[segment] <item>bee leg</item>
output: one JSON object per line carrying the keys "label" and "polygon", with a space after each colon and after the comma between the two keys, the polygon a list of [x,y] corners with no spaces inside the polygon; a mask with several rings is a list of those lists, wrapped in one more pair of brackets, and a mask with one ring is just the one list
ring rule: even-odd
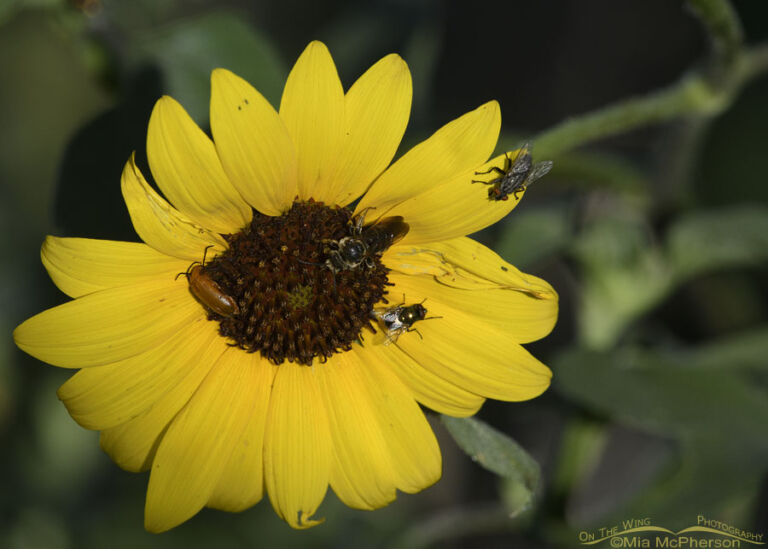
{"label": "bee leg", "polygon": [[411,332],[415,332],[419,335],[420,339],[424,340],[423,339],[423,337],[418,330],[419,329],[414,328],[410,328],[407,330],[405,331]]}
{"label": "bee leg", "polygon": [[324,264],[322,263],[310,262],[302,260],[303,259],[297,258],[296,259],[297,261],[303,264],[318,266],[322,266]]}
{"label": "bee leg", "polygon": [[337,288],[335,277],[335,273],[334,271],[330,271],[332,276],[332,282],[334,294],[334,296],[338,297],[338,293]]}
{"label": "bee leg", "polygon": [[375,209],[375,207],[368,207],[363,210],[356,216],[350,220],[354,233],[355,234],[361,234],[364,221],[366,215],[369,210]]}

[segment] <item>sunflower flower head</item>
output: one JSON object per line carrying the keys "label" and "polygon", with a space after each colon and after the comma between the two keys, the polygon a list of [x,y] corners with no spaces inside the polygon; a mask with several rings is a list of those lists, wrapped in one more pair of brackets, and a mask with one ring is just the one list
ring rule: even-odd
{"label": "sunflower flower head", "polygon": [[452,121],[390,165],[409,119],[412,91],[409,69],[397,54],[378,61],[345,92],[326,46],[312,41],[289,74],[278,112],[247,82],[223,68],[213,71],[209,138],[174,99],[163,96],[155,106],[148,128],[147,153],[151,172],[163,196],[153,190],[131,157],[122,174],[122,190],[133,224],[143,243],[48,237],[42,247],[42,260],[55,284],[74,300],[25,320],[13,333],[19,348],[55,366],[80,369],[59,390],[59,396],[80,426],[101,431],[101,446],[121,468],[136,472],[150,470],[144,525],[152,532],[168,531],[206,507],[237,512],[256,504],[266,493],[278,515],[295,528],[311,527],[329,485],[349,507],[371,510],[391,503],[398,491],[416,493],[440,479],[442,456],[419,404],[452,417],[473,415],[487,398],[516,401],[533,398],[548,388],[551,372],[521,346],[549,334],[557,317],[557,295],[547,282],[522,273],[488,249],[466,237],[505,216],[523,196],[525,184],[503,201],[476,180],[498,187],[518,151],[491,158],[500,128],[499,106],[494,100]]}

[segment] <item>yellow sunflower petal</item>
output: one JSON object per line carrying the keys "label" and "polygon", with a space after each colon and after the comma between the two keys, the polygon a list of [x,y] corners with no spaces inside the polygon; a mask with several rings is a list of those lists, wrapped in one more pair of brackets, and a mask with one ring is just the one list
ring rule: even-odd
{"label": "yellow sunflower petal", "polygon": [[[471,181],[476,180],[487,180],[497,176],[479,175],[475,173],[489,170],[493,166],[503,168],[505,161],[505,155],[500,155],[478,168],[455,174],[449,179],[397,205],[389,211],[387,215],[402,215],[408,222],[411,228],[401,244],[413,244],[447,240],[476,232],[500,220],[516,207],[523,195],[518,194],[518,199],[511,195],[508,200],[492,200],[488,198],[488,186]],[[514,158],[518,151],[512,151],[509,156]]]}
{"label": "yellow sunflower petal", "polygon": [[178,258],[200,261],[204,249],[211,245],[216,252],[225,249],[226,245],[222,237],[196,224],[173,207],[148,185],[132,157],[126,165],[122,177],[122,191],[134,228],[142,240],[161,253]]}
{"label": "yellow sunflower petal", "polygon": [[[433,272],[431,277],[417,276],[413,280],[423,280],[430,300],[434,299],[453,308],[478,317],[507,334],[507,338],[517,343],[526,343],[540,339],[549,334],[554,327],[558,314],[558,298],[553,289],[544,293],[543,288],[549,285],[544,281],[526,274],[524,282],[535,284],[538,289],[536,293],[516,289],[523,284],[517,284],[511,288],[499,285],[490,287],[481,284],[471,285],[456,285],[454,280],[448,280],[452,285],[444,283],[446,277],[434,276]],[[388,267],[396,271],[402,256],[396,256],[384,261]],[[464,263],[470,263],[478,260],[469,255]],[[431,261],[433,256],[428,256],[426,261]],[[411,297],[408,302],[414,302]],[[429,308],[429,303],[424,304]]]}
{"label": "yellow sunflower petal", "polygon": [[78,297],[107,288],[131,284],[185,271],[190,262],[163,254],[143,243],[138,243],[77,238],[61,238],[47,235],[41,250],[41,259],[49,275],[59,289],[71,297]]}
{"label": "yellow sunflower petal", "polygon": [[243,351],[231,347],[218,360],[188,403],[174,419],[163,436],[153,461],[145,508],[145,528],[151,532],[163,532],[187,520],[201,509],[209,499],[250,418],[255,398],[261,393],[261,376],[250,360],[242,360]]}
{"label": "yellow sunflower petal", "polygon": [[[312,518],[325,495],[329,481],[332,453],[327,413],[321,397],[316,375],[313,368],[291,363],[282,363],[279,368],[274,383],[267,423],[264,452],[265,482],[270,500],[277,514],[293,527],[299,529],[311,527],[323,521]],[[314,368],[321,368],[328,365],[319,365]]]}
{"label": "yellow sunflower petal", "polygon": [[334,203],[345,206],[361,195],[374,180],[390,163],[402,139],[410,114],[412,95],[412,85],[411,74],[405,61],[396,54],[390,54],[376,63],[355,82],[345,96],[346,129],[337,171],[332,178],[333,189],[331,193]]}
{"label": "yellow sunflower petal", "polygon": [[99,430],[106,429],[129,421],[151,406],[185,377],[191,364],[198,360],[201,353],[211,342],[212,336],[216,335],[215,324],[208,322],[202,315],[158,345],[140,354],[121,361],[103,366],[82,369],[59,388],[58,395],[73,418],[82,426],[88,429]]}
{"label": "yellow sunflower petal", "polygon": [[395,245],[387,251],[382,260],[388,268],[404,274],[421,274],[433,276],[440,283],[450,287],[474,290],[491,289],[508,289],[527,293],[540,299],[557,300],[557,294],[547,282],[534,276],[523,273],[485,246],[469,238],[463,237],[447,241],[430,243],[426,245]]}
{"label": "yellow sunflower petal", "polygon": [[224,172],[212,141],[197,125],[178,102],[165,95],[156,104],[150,119],[147,138],[147,154],[151,170],[160,189],[176,208],[198,224],[219,233],[235,233],[251,221],[252,210],[235,189]]}
{"label": "yellow sunflower petal", "polygon": [[76,368],[109,364],[137,355],[157,345],[184,326],[205,315],[203,308],[190,296],[187,284],[180,282],[175,284],[166,280],[154,280],[133,285],[109,289],[90,294],[38,314],[18,326],[14,332],[14,340],[21,349],[44,362],[58,366]]}
{"label": "yellow sunflower petal", "polygon": [[426,369],[415,361],[395,345],[370,345],[367,341],[364,346],[355,350],[366,364],[378,360],[387,365],[409,389],[416,400],[425,406],[437,412],[456,417],[467,417],[475,414],[484,403],[485,399],[450,382]]}
{"label": "yellow sunflower petal", "polygon": [[241,353],[240,359],[253,369],[253,378],[249,381],[252,401],[248,411],[249,419],[241,437],[235,442],[233,451],[215,488],[209,499],[207,506],[225,511],[236,512],[242,511],[260,501],[263,495],[263,444],[271,387],[278,367],[271,364],[257,354]]}
{"label": "yellow sunflower petal", "polygon": [[440,478],[442,471],[442,460],[439,447],[433,432],[422,411],[405,386],[389,369],[382,361],[376,360],[359,369],[362,379],[362,384],[366,387],[370,405],[375,412],[375,416],[387,442],[387,448],[397,476],[397,485],[400,490],[409,493],[415,493],[433,484]]}
{"label": "yellow sunflower petal", "polygon": [[358,205],[356,211],[359,212],[367,208],[376,208],[374,213],[377,217],[387,213],[389,208],[430,188],[455,177],[457,173],[464,173],[479,166],[487,160],[495,147],[499,132],[501,121],[499,105],[496,101],[491,101],[445,125],[426,140],[413,148],[386,170],[374,183]]}
{"label": "yellow sunflower petal", "polygon": [[220,337],[215,323],[207,322],[207,332],[203,334],[200,341],[202,350],[195,361],[189,364],[189,370],[178,383],[159,399],[151,407],[135,418],[121,425],[103,430],[100,439],[101,448],[123,469],[133,472],[148,470],[156,451],[159,438],[170,422],[186,404],[195,392],[218,359],[229,347],[225,339]]}
{"label": "yellow sunflower petal", "polygon": [[382,507],[394,500],[396,495],[396,475],[388,451],[388,441],[384,438],[377,420],[378,410],[371,407],[367,387],[360,371],[365,366],[353,353],[344,353],[333,357],[330,361],[316,369],[321,392],[327,409],[334,457],[331,469],[330,483],[337,496],[347,505],[354,508],[370,510]]}
{"label": "yellow sunflower petal", "polygon": [[333,202],[330,177],[335,169],[338,158],[344,130],[344,92],[331,56],[325,45],[314,40],[306,48],[297,61],[287,79],[280,106],[280,115],[286,126],[295,146],[297,157],[298,194],[302,201],[311,197],[318,201]]}
{"label": "yellow sunflower petal", "polygon": [[290,136],[281,118],[264,97],[243,79],[224,69],[215,69],[212,74],[212,91],[210,110],[211,127],[217,151],[223,167],[231,182],[248,203],[261,212],[268,215],[279,215],[289,208],[297,194],[296,171],[296,153]]}
{"label": "yellow sunflower petal", "polygon": [[408,303],[418,302],[425,298],[429,316],[441,318],[420,321],[415,327],[419,333],[407,333],[400,336],[396,343],[400,348],[427,369],[449,381],[472,392],[485,397],[508,401],[517,401],[531,399],[545,391],[550,384],[551,371],[513,340],[513,335],[503,331],[481,317],[467,312],[440,301],[439,296],[431,293],[436,284],[428,277],[409,276],[392,273],[388,278],[395,286],[389,291],[394,294],[405,294]]}

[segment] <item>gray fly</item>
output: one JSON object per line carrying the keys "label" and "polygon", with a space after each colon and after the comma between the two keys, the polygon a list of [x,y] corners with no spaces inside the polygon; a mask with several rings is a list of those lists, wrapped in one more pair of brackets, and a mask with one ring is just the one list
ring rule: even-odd
{"label": "gray fly", "polygon": [[531,151],[532,147],[529,143],[525,143],[520,149],[514,160],[508,155],[505,156],[504,168],[500,168],[495,166],[484,172],[475,172],[475,176],[493,173],[499,176],[489,181],[473,180],[472,183],[481,183],[493,186],[488,191],[488,198],[495,201],[508,200],[510,193],[519,201],[519,194],[525,191],[528,186],[548,173],[553,165],[553,161],[544,161],[533,163]]}

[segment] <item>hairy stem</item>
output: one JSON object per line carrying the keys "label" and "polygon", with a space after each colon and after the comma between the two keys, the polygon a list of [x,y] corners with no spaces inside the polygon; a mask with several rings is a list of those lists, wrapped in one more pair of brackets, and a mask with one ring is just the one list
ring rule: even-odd
{"label": "hairy stem", "polygon": [[641,97],[631,98],[587,114],[569,119],[541,133],[535,140],[537,153],[540,157],[553,156],[595,140],[645,126],[680,117],[698,115],[710,115],[720,112],[728,103],[725,92],[713,89],[702,75],[695,74],[687,77],[671,87]]}
{"label": "hairy stem", "polygon": [[741,52],[743,42],[743,32],[741,24],[729,0],[688,0],[688,4],[701,21],[705,28],[712,43],[715,57],[719,62],[725,65],[733,65]]}
{"label": "hairy stem", "polygon": [[555,156],[593,141],[642,127],[681,118],[708,118],[720,113],[730,105],[741,89],[749,80],[768,71],[768,43],[749,49],[744,49],[741,25],[730,3],[726,0],[689,0],[689,4],[702,21],[713,43],[713,56],[710,62],[701,69],[688,74],[670,87],[642,96],[627,99],[590,113],[568,119],[540,133],[535,140],[538,157]]}

